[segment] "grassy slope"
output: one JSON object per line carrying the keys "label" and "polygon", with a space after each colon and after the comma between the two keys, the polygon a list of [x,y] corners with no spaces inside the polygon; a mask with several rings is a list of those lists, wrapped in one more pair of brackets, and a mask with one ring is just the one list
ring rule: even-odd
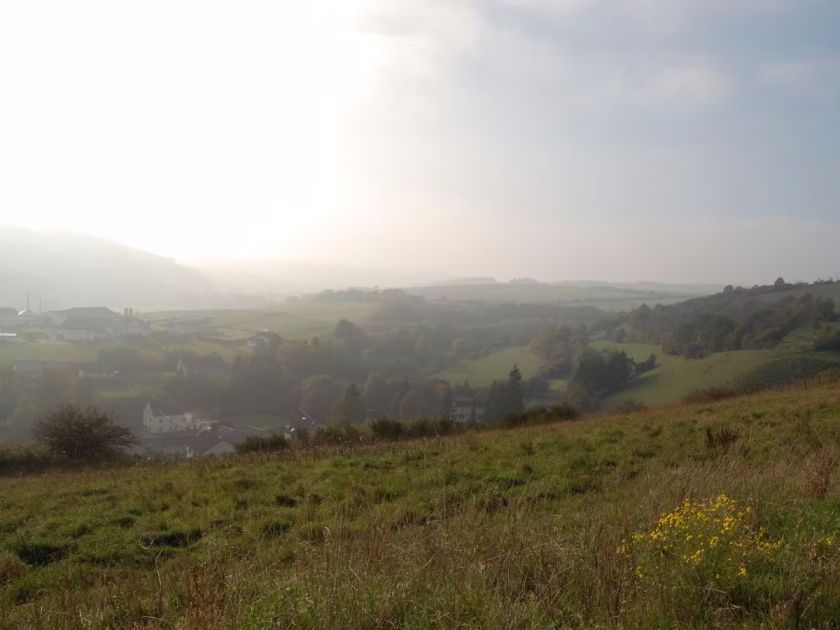
{"label": "grassy slope", "polygon": [[513,366],[517,364],[524,378],[535,376],[543,362],[526,347],[512,347],[475,359],[465,360],[460,362],[451,368],[436,375],[453,383],[468,381],[472,387],[485,387],[490,385],[493,380],[504,380]]}
{"label": "grassy slope", "polygon": [[[4,479],[0,488],[0,627],[290,627],[470,626],[474,627],[664,625],[671,623],[786,626],[802,615],[809,626],[822,626],[840,616],[840,555],[823,541],[840,532],[840,486],[832,475],[840,431],[840,386],[769,393],[708,405],[667,407],[630,415],[606,415],[558,425],[472,434],[454,438],[328,452],[283,454]],[[723,493],[747,507],[779,548],[749,565],[747,576],[726,583],[713,568],[688,566],[679,556],[659,556],[653,572],[639,576],[635,564],[644,562],[641,546],[624,555],[618,548],[636,532],[652,530],[659,516],[684,501],[715,497]],[[725,425],[738,436],[728,450],[704,447],[705,428]]]}
{"label": "grassy slope", "polygon": [[692,391],[715,386],[726,385],[746,376],[759,367],[782,355],[777,350],[752,350],[716,353],[702,359],[690,359],[665,355],[659,346],[652,344],[618,344],[603,340],[592,342],[593,347],[597,349],[623,349],[629,356],[638,361],[645,359],[651,353],[656,354],[659,367],[644,375],[628,387],[608,398],[606,402],[607,406],[613,407],[627,400],[634,400],[650,405],[664,404],[676,402]]}

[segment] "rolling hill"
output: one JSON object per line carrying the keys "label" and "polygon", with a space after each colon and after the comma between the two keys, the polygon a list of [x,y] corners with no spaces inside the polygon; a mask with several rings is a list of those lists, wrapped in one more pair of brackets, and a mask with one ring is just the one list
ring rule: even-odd
{"label": "rolling hill", "polygon": [[549,425],[465,433],[454,437],[348,446],[294,448],[278,453],[163,464],[136,464],[99,469],[71,470],[4,479],[0,496],[0,627],[425,627],[433,625],[483,627],[828,627],[840,617],[840,532],[837,435],[840,430],[840,385],[832,385],[770,392],[709,404],[678,405],[629,414],[605,414]]}
{"label": "rolling hill", "polygon": [[185,307],[201,304],[215,290],[212,281],[199,271],[181,265],[172,260],[97,238],[66,232],[36,230],[6,226],[0,228],[0,306],[13,306],[21,309],[26,305],[26,293],[32,294],[31,306],[36,309],[41,302],[44,311],[90,305],[104,305],[119,309],[128,306],[140,309]]}

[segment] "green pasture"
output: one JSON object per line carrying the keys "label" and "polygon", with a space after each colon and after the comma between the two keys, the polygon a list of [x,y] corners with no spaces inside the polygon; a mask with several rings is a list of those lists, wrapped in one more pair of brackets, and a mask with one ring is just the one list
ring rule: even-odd
{"label": "green pasture", "polygon": [[541,360],[526,347],[512,347],[475,359],[463,360],[451,368],[440,373],[437,376],[448,381],[452,384],[467,381],[474,387],[485,387],[490,385],[493,380],[503,380],[507,378],[509,372],[514,365],[518,366],[524,378],[529,378],[537,374],[542,364]]}

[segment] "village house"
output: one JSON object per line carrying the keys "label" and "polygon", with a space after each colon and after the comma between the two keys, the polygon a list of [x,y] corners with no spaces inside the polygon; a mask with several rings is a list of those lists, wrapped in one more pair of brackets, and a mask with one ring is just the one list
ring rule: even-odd
{"label": "village house", "polygon": [[77,318],[67,318],[61,325],[56,335],[59,340],[68,341],[91,341],[109,339],[116,337],[113,331],[105,322],[97,320],[88,320]]}
{"label": "village house", "polygon": [[152,407],[151,403],[147,403],[144,409],[142,425],[146,432],[151,434],[164,433],[187,432],[195,432],[207,428],[211,428],[215,424],[211,421],[197,418],[191,413],[156,413]]}
{"label": "village house", "polygon": [[56,339],[67,341],[91,341],[131,336],[142,336],[150,334],[151,329],[148,323],[134,315],[133,309],[126,308],[122,315],[106,307],[78,307],[62,311],[57,311],[46,314],[43,319],[57,329],[55,335]]}
{"label": "village house", "polygon": [[169,433],[146,436],[141,437],[137,445],[131,450],[132,454],[155,458],[165,457],[190,459],[194,458],[229,454],[235,452],[235,445],[220,437],[210,430],[204,430],[196,433],[192,432]]}
{"label": "village house", "polygon": [[[252,427],[235,427],[207,421],[199,421],[204,423],[196,430],[180,430],[149,433],[140,436],[138,443],[131,452],[133,454],[151,457],[193,458],[226,455],[236,452],[236,446],[251,436],[266,434],[265,430]],[[176,422],[173,426],[184,426]]]}
{"label": "village house", "polygon": [[483,403],[477,401],[471,398],[465,398],[461,399],[456,399],[451,409],[450,415],[450,419],[456,422],[464,423],[477,422],[482,422],[484,419],[485,409]]}
{"label": "village house", "polygon": [[176,369],[176,373],[182,376],[188,377],[195,376],[224,376],[226,369],[224,361],[219,355],[207,355],[209,356],[185,357],[179,359]]}

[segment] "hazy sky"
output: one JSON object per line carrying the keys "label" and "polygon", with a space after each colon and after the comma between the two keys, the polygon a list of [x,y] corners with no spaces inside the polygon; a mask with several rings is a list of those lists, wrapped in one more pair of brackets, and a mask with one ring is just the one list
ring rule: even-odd
{"label": "hazy sky", "polygon": [[0,223],[57,226],[103,236],[179,259],[206,257],[269,258],[436,271],[454,275],[532,275],[546,279],[595,278],[741,282],[840,275],[840,2],[835,0],[139,0],[0,0]]}

